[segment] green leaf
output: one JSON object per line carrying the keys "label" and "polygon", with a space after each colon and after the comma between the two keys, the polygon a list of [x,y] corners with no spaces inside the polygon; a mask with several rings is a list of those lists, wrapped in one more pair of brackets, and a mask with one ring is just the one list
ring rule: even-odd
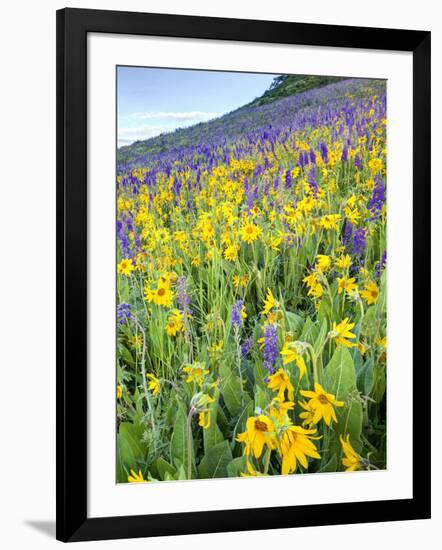
{"label": "green leaf", "polygon": [[363,365],[359,371],[357,375],[357,386],[359,391],[365,395],[369,396],[372,390],[374,383],[374,364],[373,360],[369,358]]}
{"label": "green leaf", "polygon": [[[238,412],[241,406],[241,392],[242,390],[240,378],[231,368],[226,365],[220,367],[219,371],[221,379],[221,384],[220,391],[226,406],[232,416],[235,416]],[[243,390],[243,398],[249,400],[250,399],[247,393]]]}
{"label": "green leaf", "polygon": [[324,319],[321,324],[318,334],[313,345],[314,350],[316,354],[318,353],[322,346],[324,342],[328,332],[328,324],[326,319]]}
{"label": "green leaf", "polygon": [[316,338],[317,338],[319,330],[317,326],[313,323],[309,316],[305,321],[301,335],[298,340],[302,341],[307,342],[313,345]]}
{"label": "green leaf", "polygon": [[361,330],[362,334],[369,338],[373,338],[377,333],[378,321],[379,317],[377,313],[377,309],[376,306],[370,306],[366,311],[364,316],[361,322]]}
{"label": "green leaf", "polygon": [[117,483],[125,483],[129,480],[127,480],[128,472],[128,468],[126,467],[125,466],[121,455],[122,451],[120,447],[120,444],[118,442],[117,446],[116,469],[116,478]]}
{"label": "green leaf", "polygon": [[374,368],[374,377],[373,375],[374,380],[371,392],[371,397],[378,403],[380,403],[385,394],[386,384],[386,376],[385,369],[382,365],[376,364]]}
{"label": "green leaf", "polygon": [[117,436],[117,479],[122,482],[127,482],[127,471],[132,468],[135,469],[138,463],[142,462],[145,458],[146,454],[146,445],[141,442],[137,434],[135,426],[131,423],[125,422],[120,424]]}
{"label": "green leaf", "polygon": [[268,372],[264,367],[261,361],[255,361],[254,364],[254,375],[255,385],[263,389],[265,389],[266,385],[264,381],[264,379],[268,374]]}
{"label": "green leaf", "polygon": [[267,395],[266,391],[259,387],[257,387],[255,393],[255,408],[258,407],[264,410],[266,406],[269,402],[270,400],[268,396]]}
{"label": "green leaf", "polygon": [[350,353],[346,347],[339,346],[333,355],[325,370],[326,391],[334,395],[339,400],[345,401],[349,393],[356,390],[356,374],[353,361]]}
{"label": "green leaf", "polygon": [[293,337],[296,339],[301,332],[303,325],[304,321],[302,317],[295,313],[290,311],[286,311],[285,314],[288,326],[289,331],[293,333]]}
{"label": "green leaf", "polygon": [[318,313],[318,320],[321,322],[325,321],[328,319],[333,319],[333,309],[330,303],[330,300],[328,296],[327,296],[321,300],[321,302]]}
{"label": "green leaf", "polygon": [[329,449],[331,454],[338,456],[338,463],[340,466],[343,453],[339,437],[341,434],[344,440],[349,433],[350,436],[350,442],[356,452],[360,452],[363,445],[361,440],[361,436],[363,419],[363,413],[361,401],[351,400],[339,414],[338,419],[338,423],[334,425]]}
{"label": "green leaf", "polygon": [[224,440],[224,437],[217,423],[218,410],[219,402],[219,397],[220,393],[219,388],[216,388],[213,398],[214,398],[214,402],[210,404],[209,408],[210,414],[210,426],[203,430],[203,434],[204,448],[205,454],[212,447]]}
{"label": "green leaf", "polygon": [[240,477],[241,472],[246,472],[246,468],[247,458],[246,456],[241,456],[243,457],[238,457],[233,459],[227,466],[227,471],[228,477]]}
{"label": "green leaf", "polygon": [[175,474],[175,479],[180,480],[186,480],[186,472],[183,465],[179,465],[181,466],[179,467],[176,476]]}
{"label": "green leaf", "polygon": [[135,362],[131,353],[125,346],[121,344],[119,347],[119,353],[123,360],[127,363],[132,365],[136,363]]}
{"label": "green leaf", "polygon": [[337,470],[337,459],[336,454],[333,454],[326,464],[319,469],[317,473],[332,472],[336,472]]}
{"label": "green leaf", "polygon": [[365,371],[364,382],[364,394],[368,396],[371,394],[375,382],[375,378],[374,365],[373,361],[368,361],[367,364]]}
{"label": "green leaf", "polygon": [[163,481],[164,480],[166,479],[166,475],[167,473],[171,476],[173,477],[176,473],[176,469],[171,465],[163,458],[159,457],[156,461],[155,465],[159,475]]}
{"label": "green leaf", "polygon": [[142,443],[140,439],[139,434],[134,424],[127,422],[122,422],[119,427],[119,432],[118,434],[119,440],[128,451],[128,458],[134,455],[135,459],[142,460],[144,457],[145,444]]}
{"label": "green leaf", "polygon": [[[188,458],[187,431],[187,414],[183,404],[180,403],[177,412],[170,445],[170,453],[172,462],[177,465],[183,465],[187,472]],[[190,432],[190,452],[191,454],[190,458],[193,466],[194,462],[193,441],[192,435]]]}
{"label": "green leaf", "polygon": [[227,466],[232,460],[232,455],[229,443],[228,441],[224,441],[216,445],[208,450],[205,454],[198,468],[199,478],[206,479],[228,477]]}

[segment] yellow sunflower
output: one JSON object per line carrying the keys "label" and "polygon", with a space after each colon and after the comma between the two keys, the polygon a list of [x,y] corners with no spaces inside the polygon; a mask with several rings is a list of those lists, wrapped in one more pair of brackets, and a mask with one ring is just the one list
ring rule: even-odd
{"label": "yellow sunflower", "polygon": [[340,440],[345,457],[342,458],[342,464],[346,467],[346,471],[354,471],[359,469],[361,462],[361,458],[357,452],[355,451],[350,442],[350,438],[349,433],[344,441],[342,435],[340,435]]}
{"label": "yellow sunflower", "polygon": [[246,423],[246,431],[237,436],[236,440],[242,443],[245,443],[244,454],[247,455],[253,454],[258,459],[261,455],[265,445],[272,450],[277,448],[277,442],[274,424],[270,418],[264,415],[257,415],[259,416],[249,417]]}
{"label": "yellow sunflower", "polygon": [[280,452],[282,456],[282,461],[281,474],[286,475],[295,471],[298,461],[306,470],[308,467],[308,462],[307,457],[319,459],[320,457],[315,445],[312,440],[320,438],[312,435],[316,433],[316,429],[306,429],[299,426],[289,425],[281,436],[280,445]]}
{"label": "yellow sunflower", "polygon": [[277,372],[269,376],[267,386],[272,390],[278,393],[278,397],[282,400],[284,400],[284,394],[287,389],[288,400],[292,401],[294,397],[294,389],[289,377],[285,370],[279,369]]}
{"label": "yellow sunflower", "polygon": [[334,395],[326,392],[319,383],[315,383],[315,391],[299,390],[302,396],[309,398],[308,405],[313,412],[312,424],[316,424],[323,418],[328,427],[333,419],[337,423],[337,419],[334,407],[344,407],[344,402],[336,400]]}

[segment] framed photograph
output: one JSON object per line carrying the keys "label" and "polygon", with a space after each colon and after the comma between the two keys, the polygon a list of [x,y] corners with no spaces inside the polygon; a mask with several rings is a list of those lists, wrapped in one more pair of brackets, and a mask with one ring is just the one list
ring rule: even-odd
{"label": "framed photograph", "polygon": [[430,518],[430,32],[73,9],[57,11],[57,539],[72,541]]}

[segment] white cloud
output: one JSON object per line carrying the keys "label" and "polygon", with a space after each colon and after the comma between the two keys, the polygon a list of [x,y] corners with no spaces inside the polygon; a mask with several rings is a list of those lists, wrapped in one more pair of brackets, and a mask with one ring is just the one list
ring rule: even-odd
{"label": "white cloud", "polygon": [[214,112],[194,111],[187,112],[139,112],[131,114],[130,117],[138,119],[158,119],[181,120],[207,120],[219,116],[219,113]]}
{"label": "white cloud", "polygon": [[[219,113],[198,111],[192,111],[188,112],[140,112],[129,115],[129,118],[140,120],[168,120],[162,125],[160,124],[156,125],[132,126],[118,129],[118,147],[130,144],[138,140],[146,140],[150,138],[155,137],[163,133],[171,132],[179,128],[184,128],[200,122],[206,121],[219,116]],[[176,121],[171,123],[170,121]]]}
{"label": "white cloud", "polygon": [[146,140],[150,138],[154,137],[166,132],[170,132],[172,128],[165,126],[140,126],[142,127],[122,128],[118,128],[118,147],[130,144],[138,140]]}

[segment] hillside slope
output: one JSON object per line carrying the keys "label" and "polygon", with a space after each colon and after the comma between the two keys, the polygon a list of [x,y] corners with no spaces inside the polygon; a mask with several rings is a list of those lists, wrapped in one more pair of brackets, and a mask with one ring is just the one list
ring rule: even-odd
{"label": "hillside slope", "polygon": [[[154,161],[160,155],[164,160],[164,155],[176,156],[178,151],[181,157],[186,149],[215,145],[224,146],[229,142],[257,131],[270,131],[280,127],[289,125],[302,118],[302,114],[307,115],[309,111],[318,112],[318,106],[327,105],[327,109],[332,109],[334,104],[351,95],[356,98],[366,96],[372,93],[384,91],[385,82],[380,80],[358,79],[347,79],[321,86],[316,80],[317,87],[279,99],[275,97],[270,101],[269,94],[282,93],[279,87],[275,87],[253,102],[219,118],[142,141],[138,141],[130,145],[122,147],[117,151],[118,170],[119,174],[132,167],[141,166]],[[286,93],[295,86],[294,82],[283,81],[281,85]],[[256,105],[257,101],[265,104]]]}
{"label": "hillside slope", "polygon": [[245,107],[248,107],[264,105],[283,98],[299,93],[305,92],[311,89],[318,88],[326,85],[344,80],[343,77],[324,76],[304,75],[282,75],[276,78],[275,78],[271,86],[260,97],[255,99]]}

